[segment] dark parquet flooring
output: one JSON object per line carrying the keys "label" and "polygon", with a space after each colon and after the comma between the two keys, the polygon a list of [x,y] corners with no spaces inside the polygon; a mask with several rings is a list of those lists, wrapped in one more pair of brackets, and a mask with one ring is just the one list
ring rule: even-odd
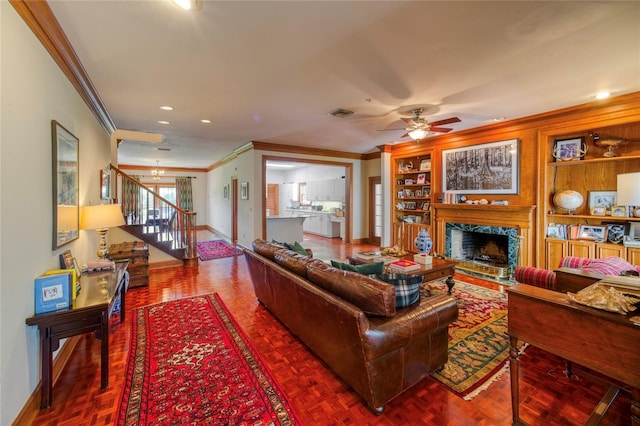
{"label": "dark parquet flooring", "polygon": [[[149,304],[215,292],[219,294],[251,340],[287,395],[304,424],[311,425],[511,425],[510,379],[507,373],[471,401],[466,401],[451,393],[437,381],[427,378],[389,403],[381,416],[374,416],[355,393],[351,390],[256,301],[243,256],[201,262],[198,268],[171,268],[151,270],[149,287],[130,289],[127,295],[127,319],[122,325],[113,317],[110,327],[109,387],[100,390],[100,345],[91,335],[84,335],[55,387],[52,408],[40,411],[33,425],[109,425],[114,423],[125,372],[125,365],[131,337],[131,309]],[[567,380],[561,372],[551,376],[548,371],[564,369],[564,360],[531,346],[521,358],[521,417],[531,425],[578,425],[584,423],[608,386],[587,379]],[[304,246],[314,249],[314,256],[323,259],[342,258],[371,247],[346,245],[337,240],[305,237]],[[623,392],[610,409],[602,425],[630,425],[629,395]],[[477,284],[495,288],[496,284],[458,274],[457,278]]]}

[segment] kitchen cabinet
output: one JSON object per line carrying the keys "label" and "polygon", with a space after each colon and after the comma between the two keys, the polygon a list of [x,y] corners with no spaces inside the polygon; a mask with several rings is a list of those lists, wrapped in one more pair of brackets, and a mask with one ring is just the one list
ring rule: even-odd
{"label": "kitchen cabinet", "polygon": [[345,180],[341,178],[337,178],[333,179],[329,179],[313,181],[306,181],[307,191],[307,199],[310,201],[345,201]]}

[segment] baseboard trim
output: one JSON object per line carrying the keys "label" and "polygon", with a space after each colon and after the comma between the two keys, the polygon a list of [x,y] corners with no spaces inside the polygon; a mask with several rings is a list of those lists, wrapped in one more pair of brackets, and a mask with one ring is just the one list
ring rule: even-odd
{"label": "baseboard trim", "polygon": [[[12,426],[27,426],[33,423],[40,410],[41,392],[41,380],[36,386],[20,412],[12,423]],[[63,370],[70,358],[83,335],[68,337],[61,347],[58,356],[53,360],[52,371],[52,386],[55,386]]]}

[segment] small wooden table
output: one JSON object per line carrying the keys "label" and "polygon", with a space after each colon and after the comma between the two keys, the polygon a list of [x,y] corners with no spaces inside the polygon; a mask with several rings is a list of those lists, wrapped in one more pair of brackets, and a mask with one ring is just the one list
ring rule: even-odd
{"label": "small wooden table", "polygon": [[[420,274],[424,276],[423,282],[425,283],[442,278],[447,277],[445,281],[450,295],[455,284],[454,278],[456,262],[439,258],[433,257],[431,264],[421,264],[421,269],[407,272],[409,274]],[[352,257],[348,257],[349,262],[352,264],[362,264],[375,262],[375,260],[365,260]],[[398,258],[400,259],[413,260],[413,254],[405,256]]]}
{"label": "small wooden table", "polygon": [[52,401],[52,355],[59,347],[60,339],[90,332],[94,332],[97,339],[101,340],[101,388],[106,388],[108,384],[108,319],[113,310],[115,301],[120,297],[120,323],[125,320],[125,295],[124,276],[128,263],[117,263],[115,271],[95,272],[82,275],[80,281],[81,288],[71,309],[64,310],[32,316],[26,319],[26,325],[37,325],[39,329],[41,348],[41,409],[48,408]]}

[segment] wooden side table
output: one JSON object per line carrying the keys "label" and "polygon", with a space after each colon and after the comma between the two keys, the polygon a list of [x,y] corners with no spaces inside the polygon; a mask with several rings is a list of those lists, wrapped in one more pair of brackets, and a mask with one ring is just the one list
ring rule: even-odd
{"label": "wooden side table", "polygon": [[82,274],[80,281],[81,288],[73,305],[70,309],[32,316],[26,319],[26,325],[37,325],[39,330],[41,349],[41,409],[49,407],[52,401],[52,355],[59,347],[60,339],[90,332],[94,332],[97,339],[101,340],[101,388],[106,388],[108,384],[108,321],[114,307],[114,302],[120,297],[121,301],[120,312],[120,323],[125,320],[125,297],[124,278],[128,263],[116,263],[116,270]]}

